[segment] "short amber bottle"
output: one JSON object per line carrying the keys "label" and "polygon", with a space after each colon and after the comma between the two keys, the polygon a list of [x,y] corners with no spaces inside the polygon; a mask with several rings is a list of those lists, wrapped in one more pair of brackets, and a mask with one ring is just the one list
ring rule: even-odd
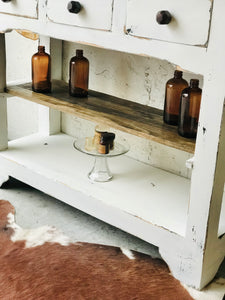
{"label": "short amber bottle", "polygon": [[181,136],[189,138],[195,138],[197,134],[198,123],[199,117],[202,90],[199,87],[199,80],[197,79],[191,79],[190,83],[190,87],[186,88],[182,91],[179,116],[178,128],[178,132]]}
{"label": "short amber bottle", "polygon": [[45,47],[43,46],[38,46],[38,52],[33,55],[32,58],[32,90],[36,92],[45,93],[51,92],[51,60],[50,55],[45,52]]}
{"label": "short amber bottle", "polygon": [[174,75],[174,77],[167,81],[166,86],[165,94],[164,111],[163,119],[165,123],[172,125],[178,125],[178,119],[179,113],[180,101],[181,93],[184,88],[188,87],[188,82],[182,78],[182,76],[183,72],[181,71],[175,70]]}
{"label": "short amber bottle", "polygon": [[83,56],[83,50],[78,49],[77,51],[76,49],[76,56],[72,57],[70,61],[70,65],[69,84],[69,92],[71,96],[80,97],[87,97],[88,93],[89,70],[89,63],[88,59]]}

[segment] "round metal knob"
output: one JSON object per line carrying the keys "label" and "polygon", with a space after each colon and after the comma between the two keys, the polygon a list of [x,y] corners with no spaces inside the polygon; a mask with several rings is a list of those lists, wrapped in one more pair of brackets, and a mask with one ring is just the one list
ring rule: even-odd
{"label": "round metal knob", "polygon": [[161,25],[168,24],[171,22],[172,18],[172,16],[169,11],[163,10],[161,11],[159,11],[156,16],[156,19],[157,23]]}
{"label": "round metal knob", "polygon": [[67,8],[70,13],[74,13],[77,14],[81,11],[82,7],[80,3],[81,2],[75,1],[70,1],[67,6]]}

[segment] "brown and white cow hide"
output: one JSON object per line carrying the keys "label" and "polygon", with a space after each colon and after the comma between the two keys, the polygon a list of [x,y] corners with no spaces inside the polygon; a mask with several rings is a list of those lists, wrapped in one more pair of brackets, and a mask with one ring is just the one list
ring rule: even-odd
{"label": "brown and white cow hide", "polygon": [[83,299],[98,300],[191,300],[192,298],[179,282],[170,275],[169,270],[165,263],[159,259],[153,259],[149,256],[117,247],[86,243],[71,243],[67,237],[55,229],[48,226],[33,230],[24,230],[17,225],[14,220],[15,209],[8,201],[0,200],[0,300],[7,300],[79,300]]}

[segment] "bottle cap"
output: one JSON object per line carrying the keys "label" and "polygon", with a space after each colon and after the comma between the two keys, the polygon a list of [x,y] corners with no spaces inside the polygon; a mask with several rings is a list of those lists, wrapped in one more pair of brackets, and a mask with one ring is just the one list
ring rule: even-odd
{"label": "bottle cap", "polygon": [[45,51],[45,46],[39,45],[38,47],[38,51]]}
{"label": "bottle cap", "polygon": [[76,55],[79,56],[83,56],[83,50],[81,49],[77,49],[76,51]]}
{"label": "bottle cap", "polygon": [[190,82],[190,87],[198,87],[199,83],[199,80],[197,79],[191,79]]}
{"label": "bottle cap", "polygon": [[174,77],[177,78],[181,78],[183,74],[183,72],[178,70],[175,70],[174,73]]}

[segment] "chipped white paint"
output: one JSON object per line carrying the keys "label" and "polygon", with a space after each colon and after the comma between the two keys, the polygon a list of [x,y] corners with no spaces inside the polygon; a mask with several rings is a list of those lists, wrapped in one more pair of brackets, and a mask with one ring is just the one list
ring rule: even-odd
{"label": "chipped white paint", "polygon": [[13,214],[9,213],[7,217],[8,217],[8,226],[6,227],[12,228],[14,231],[13,235],[11,236],[11,240],[14,242],[21,241],[25,241],[25,247],[27,248],[36,247],[48,242],[49,243],[58,243],[64,246],[70,245],[71,241],[66,235],[65,236],[62,232],[51,226],[43,226],[38,228],[32,229],[24,229],[15,223],[15,219]]}
{"label": "chipped white paint", "polygon": [[[174,0],[128,0],[127,19],[126,29],[129,30],[131,35],[153,39],[193,45],[205,45],[208,39],[208,35],[210,22],[210,11],[212,4],[212,2],[208,0],[197,0],[199,1],[191,0],[186,1]],[[156,21],[157,12],[162,10],[168,10],[172,16],[172,21],[167,25],[159,25]]]}
{"label": "chipped white paint", "polygon": [[[20,28],[40,33],[41,35],[45,35],[64,40],[102,47],[108,49],[116,50],[131,53],[151,56],[166,60],[181,66],[184,69],[201,74],[203,74],[205,67],[204,62],[207,53],[205,48],[197,47],[190,47],[186,45],[170,43],[166,44],[167,50],[165,53],[164,42],[159,40],[151,40],[139,39],[125,35],[124,32],[124,26],[126,18],[126,1],[114,0],[113,18],[116,31],[115,32],[106,32],[102,30],[91,30],[77,26],[68,26],[48,21],[44,12],[46,11],[46,0],[39,0],[39,10],[38,15],[41,17],[37,20],[33,20],[28,18],[19,18],[9,15],[1,14],[0,32],[10,28]],[[184,52],[186,58],[184,61]]]}
{"label": "chipped white paint", "polygon": [[135,257],[132,251],[128,249],[121,247],[123,248],[120,248],[123,254],[129,258],[130,260],[134,260],[135,258]]}
{"label": "chipped white paint", "polygon": [[19,0],[15,1],[5,2],[0,2],[0,13],[12,14],[15,15],[29,17],[33,18],[37,18],[38,0]]}
{"label": "chipped white paint", "polygon": [[[196,145],[194,166],[190,182],[190,197],[186,188],[186,179],[170,174],[163,170],[146,167],[125,157],[121,157],[121,163],[112,166],[124,168],[116,173],[115,180],[104,185],[89,183],[85,177],[90,167],[90,159],[81,155],[80,159],[75,159],[74,150],[63,142],[70,138],[59,134],[48,138],[59,139],[56,147],[50,144],[51,152],[47,151],[40,136],[28,137],[9,144],[9,150],[0,152],[0,160],[4,173],[15,177],[61,200],[139,237],[158,246],[162,257],[167,261],[173,275],[187,284],[202,289],[213,277],[225,255],[225,238],[218,239],[218,233],[224,232],[224,228],[217,229],[224,224],[219,222],[225,177],[224,175],[225,123],[222,119],[225,94],[225,63],[224,59],[225,47],[225,38],[221,31],[225,24],[223,16],[225,5],[224,0],[214,0],[211,23],[209,21],[212,1],[202,0],[193,2],[197,12],[200,8],[201,21],[199,18],[197,30],[190,30],[186,35],[186,29],[177,23],[175,27],[169,26],[156,32],[155,38],[160,34],[160,39],[141,39],[124,33],[124,27],[126,23],[127,1],[114,0],[112,31],[107,31],[77,26],[66,25],[66,19],[59,23],[53,22],[46,17],[46,0],[39,0],[39,19],[21,18],[12,15],[0,14],[0,30],[15,28],[30,30],[46,36],[124,52],[154,57],[167,61],[184,69],[204,76],[204,82],[199,127]],[[140,98],[140,103],[158,106],[153,100],[154,92],[157,88],[157,72],[149,66],[143,67],[142,75],[137,74],[131,79],[136,70],[134,61],[131,65],[128,55],[126,72],[119,68],[114,70],[115,75],[111,76],[114,68],[106,67],[103,54],[97,67],[91,70],[90,82],[94,87],[97,77],[102,84],[98,84],[100,91],[104,88],[118,96],[117,91],[109,86],[115,81],[118,69],[122,75],[119,79],[123,88],[123,98],[129,99],[133,91],[125,85],[131,83],[138,89],[138,82],[143,78],[142,86],[144,91]],[[176,0],[174,10],[182,6],[176,19],[181,21],[185,8],[183,2]],[[201,44],[206,42],[209,23],[210,27],[209,43],[205,47],[191,46],[183,43]],[[161,30],[171,30],[171,42],[165,42]],[[121,187],[126,187],[126,193],[120,198],[117,194]],[[128,13],[135,15],[137,11],[135,7],[129,6]],[[186,14],[189,17],[195,16],[195,11],[188,1],[192,14]],[[158,159],[163,158],[163,145],[158,154]],[[48,6],[49,14],[54,12],[54,6]],[[140,36],[146,36],[145,28],[140,31]],[[128,167],[125,178],[121,175],[125,170],[124,166]],[[172,1],[160,1],[153,3],[172,3]],[[7,132],[0,130],[4,140]],[[5,79],[5,72],[3,72],[1,84]],[[113,65],[113,53],[111,51],[112,60],[108,63]],[[143,11],[143,15],[139,13],[138,20],[145,15]],[[103,50],[93,50],[93,54]],[[4,53],[3,43],[0,50]],[[125,54],[116,53],[124,58]],[[64,158],[61,165],[59,158]],[[162,106],[163,97],[159,99]],[[135,166],[132,170],[128,171],[131,166]],[[128,6],[135,1],[130,0]],[[97,7],[93,11],[97,15]],[[181,30],[177,39],[177,31]],[[168,69],[174,69],[168,64]],[[95,78],[91,77],[95,72]],[[174,157],[179,155],[175,152]],[[137,184],[137,189],[133,183]]]}
{"label": "chipped white paint", "polygon": [[50,22],[54,22],[64,24],[89,28],[99,29],[104,30],[110,30],[112,25],[113,0],[94,0],[96,1],[90,0],[80,1],[82,8],[80,12],[76,14],[74,13],[70,13],[67,8],[68,0],[62,0],[58,1],[52,0],[47,0],[47,16]]}
{"label": "chipped white paint", "polygon": [[192,157],[186,161],[186,167],[189,169],[193,169],[194,167],[194,157]]}

